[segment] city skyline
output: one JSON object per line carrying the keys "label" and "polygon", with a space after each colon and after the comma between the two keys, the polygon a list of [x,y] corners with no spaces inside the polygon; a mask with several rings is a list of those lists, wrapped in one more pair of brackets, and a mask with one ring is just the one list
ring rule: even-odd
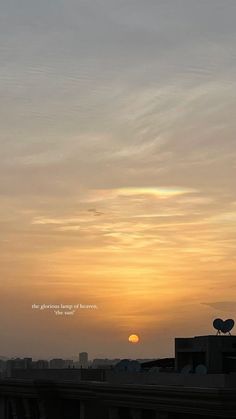
{"label": "city skyline", "polygon": [[[196,0],[99,0],[21,1],[20,9],[16,0],[7,3],[0,0],[0,50],[3,64],[0,69],[1,110],[0,115],[0,218],[1,222],[0,263],[1,322],[0,331],[2,354],[10,357],[30,354],[34,357],[67,356],[85,348],[92,357],[149,358],[173,355],[173,338],[213,334],[212,321],[215,317],[235,317],[236,310],[235,259],[235,230],[236,208],[235,169],[236,148],[234,111],[236,104],[236,56],[235,1]],[[96,305],[97,309],[77,310],[72,316],[56,315],[52,310],[32,310],[33,304]],[[129,336],[138,334],[140,341],[135,345],[129,342]]]}

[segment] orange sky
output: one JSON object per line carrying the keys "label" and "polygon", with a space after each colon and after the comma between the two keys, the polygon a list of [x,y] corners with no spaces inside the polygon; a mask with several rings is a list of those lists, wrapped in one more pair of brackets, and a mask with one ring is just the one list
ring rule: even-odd
{"label": "orange sky", "polygon": [[[57,356],[71,357],[86,349],[92,357],[153,357],[173,354],[173,337],[213,333],[211,322],[216,317],[235,317],[236,308],[235,257],[236,195],[235,188],[236,126],[234,112],[236,101],[235,57],[232,53],[235,48],[235,2],[229,1],[223,11],[220,0],[207,0],[199,7],[191,0],[183,0],[181,8],[172,0],[164,2],[151,0],[148,7],[138,0],[135,9],[132,1],[104,0],[101,10],[94,1],[63,2],[32,7],[28,0],[23,0],[21,13],[10,6],[4,5],[0,42],[5,65],[0,70],[0,87],[3,97],[0,116],[0,210],[1,232],[0,246],[1,294],[1,355],[42,357]],[[81,310],[69,317],[58,317],[51,311],[40,312],[31,309],[32,304],[97,304],[98,310]],[[134,347],[127,342],[130,333],[138,333],[142,340]],[[185,31],[192,28],[187,37]]]}

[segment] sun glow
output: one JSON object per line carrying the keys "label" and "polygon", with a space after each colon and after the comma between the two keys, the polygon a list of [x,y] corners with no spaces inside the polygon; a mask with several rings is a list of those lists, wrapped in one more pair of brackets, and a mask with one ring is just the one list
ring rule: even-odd
{"label": "sun glow", "polygon": [[136,334],[131,334],[128,339],[130,343],[135,344],[139,343],[140,339],[138,335]]}

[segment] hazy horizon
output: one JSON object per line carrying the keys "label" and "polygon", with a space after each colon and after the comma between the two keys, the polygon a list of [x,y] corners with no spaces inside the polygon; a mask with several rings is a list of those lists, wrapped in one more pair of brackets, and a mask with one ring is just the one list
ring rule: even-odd
{"label": "hazy horizon", "polygon": [[[1,324],[0,328],[1,354],[9,356],[57,357],[85,350],[93,357],[117,357],[154,358],[173,354],[174,337],[194,336],[214,333],[211,323],[215,317],[234,317],[236,312],[235,254],[236,206],[235,171],[236,145],[235,135],[236,79],[236,0],[125,0],[42,0],[0,1],[0,48],[2,64],[0,70],[1,111],[0,116],[0,219],[1,223],[0,262]],[[72,316],[60,316],[50,311],[31,310],[32,304],[79,304],[97,305],[97,309],[80,310]],[[134,346],[127,341],[131,333],[140,334],[140,343]]]}

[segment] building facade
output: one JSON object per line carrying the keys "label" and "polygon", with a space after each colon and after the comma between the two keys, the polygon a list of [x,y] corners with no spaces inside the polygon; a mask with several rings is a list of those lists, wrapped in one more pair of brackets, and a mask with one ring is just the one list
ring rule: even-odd
{"label": "building facade", "polygon": [[167,386],[127,385],[113,385],[106,383],[98,383],[92,382],[88,383],[50,382],[45,381],[15,380],[0,380],[0,419],[197,419],[236,418],[236,388],[211,388],[207,389],[199,388]]}

